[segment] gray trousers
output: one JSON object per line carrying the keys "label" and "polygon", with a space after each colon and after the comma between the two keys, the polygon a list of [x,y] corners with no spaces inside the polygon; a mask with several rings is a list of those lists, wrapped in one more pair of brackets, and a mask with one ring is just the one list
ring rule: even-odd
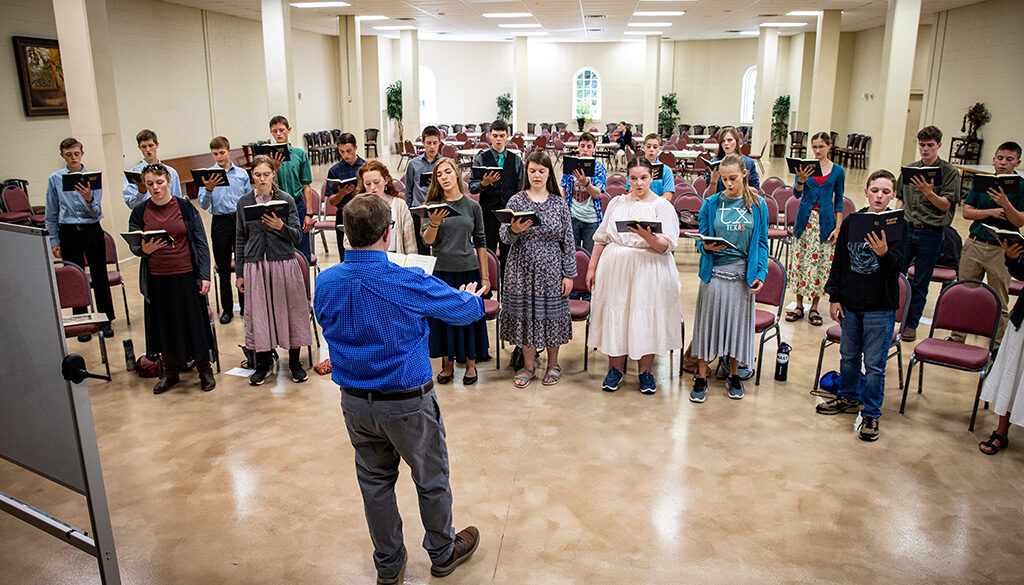
{"label": "gray trousers", "polygon": [[399,474],[399,462],[404,459],[411,469],[412,478],[417,488],[421,520],[425,529],[423,545],[434,564],[443,564],[453,552],[455,533],[452,521],[452,496],[449,480],[449,466],[444,427],[435,393],[431,392],[416,398],[392,401],[375,401],[356,397],[342,392],[341,404],[347,429],[354,449],[357,477],[363,499],[365,515],[374,549],[374,562],[379,575],[394,576],[404,561],[402,523],[394,490]]}

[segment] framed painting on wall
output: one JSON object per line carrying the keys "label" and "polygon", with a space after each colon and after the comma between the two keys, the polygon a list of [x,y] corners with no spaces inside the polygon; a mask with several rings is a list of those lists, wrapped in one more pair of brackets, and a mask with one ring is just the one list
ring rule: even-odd
{"label": "framed painting on wall", "polygon": [[26,116],[68,115],[67,103],[60,51],[57,40],[14,36],[13,40],[15,56],[25,112]]}

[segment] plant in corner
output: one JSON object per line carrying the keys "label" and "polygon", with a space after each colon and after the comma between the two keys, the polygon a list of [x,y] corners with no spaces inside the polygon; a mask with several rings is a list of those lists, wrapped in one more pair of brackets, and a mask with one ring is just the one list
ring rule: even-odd
{"label": "plant in corner", "polygon": [[497,117],[508,122],[511,118],[513,113],[513,101],[510,92],[498,95],[496,99],[497,109],[498,107]]}
{"label": "plant in corner", "polygon": [[771,131],[771,137],[773,144],[773,156],[777,158],[785,155],[786,139],[788,135],[788,120],[790,113],[790,107],[791,103],[789,95],[783,95],[776,98],[772,108]]}
{"label": "plant in corner", "polygon": [[[977,138],[977,131],[986,124],[991,121],[992,116],[988,109],[982,102],[978,102],[969,108],[964,117],[964,123],[968,128],[968,136],[972,138]],[[962,126],[962,131],[965,129]]]}
{"label": "plant in corner", "polygon": [[400,79],[386,87],[386,114],[389,119],[395,121],[398,139],[395,143],[400,153],[404,141],[403,132],[404,128],[402,122],[403,115],[402,92],[402,84]]}
{"label": "plant in corner", "polygon": [[661,103],[659,108],[658,123],[659,133],[663,136],[670,136],[678,122],[680,113],[678,107],[677,96],[675,92],[661,96]]}
{"label": "plant in corner", "polygon": [[591,106],[589,103],[580,101],[577,105],[576,112],[576,119],[579,131],[583,132],[585,127],[586,121],[591,119],[592,114],[591,110]]}

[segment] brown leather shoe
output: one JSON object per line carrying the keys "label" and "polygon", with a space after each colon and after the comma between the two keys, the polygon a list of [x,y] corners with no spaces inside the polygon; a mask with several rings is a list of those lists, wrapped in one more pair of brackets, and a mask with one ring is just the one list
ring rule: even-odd
{"label": "brown leather shoe", "polygon": [[456,534],[454,546],[451,557],[444,563],[439,565],[433,564],[431,567],[431,575],[435,577],[444,577],[450,574],[461,564],[470,558],[476,550],[479,543],[479,530],[474,526],[469,526]]}
{"label": "brown leather shoe", "polygon": [[197,371],[199,375],[200,383],[200,387],[202,391],[207,392],[212,391],[216,386],[216,380],[209,360],[202,362],[197,362]]}
{"label": "brown leather shoe", "polygon": [[161,356],[160,361],[160,377],[153,389],[153,394],[161,394],[169,390],[179,382],[178,368],[178,364],[177,360],[168,356]]}

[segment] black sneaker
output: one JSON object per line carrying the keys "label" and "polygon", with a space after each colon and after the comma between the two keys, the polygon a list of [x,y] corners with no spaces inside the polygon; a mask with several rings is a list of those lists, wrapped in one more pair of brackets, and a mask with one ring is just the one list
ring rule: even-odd
{"label": "black sneaker", "polygon": [[272,363],[270,356],[267,355],[261,352],[255,352],[255,372],[250,376],[249,381],[250,385],[257,386],[264,384],[269,374]]}
{"label": "black sneaker", "polygon": [[816,405],[816,412],[825,415],[848,414],[855,414],[859,412],[862,407],[861,403],[839,396],[837,397]]}
{"label": "black sneaker", "polygon": [[859,438],[864,441],[872,442],[877,440],[879,436],[879,424],[877,418],[863,417],[859,431]]}
{"label": "black sneaker", "polygon": [[744,398],[744,390],[742,385],[740,375],[730,375],[728,378],[728,394],[729,398],[738,400]]}
{"label": "black sneaker", "polygon": [[307,374],[302,366],[301,361],[289,362],[289,367],[293,381],[299,383],[306,381],[308,377]]}
{"label": "black sneaker", "polygon": [[109,323],[101,330],[100,335],[104,338],[108,339],[114,337],[114,333],[111,325]]}
{"label": "black sneaker", "polygon": [[689,398],[691,402],[702,403],[706,400],[706,394],[708,386],[706,378],[695,378],[693,386]]}

